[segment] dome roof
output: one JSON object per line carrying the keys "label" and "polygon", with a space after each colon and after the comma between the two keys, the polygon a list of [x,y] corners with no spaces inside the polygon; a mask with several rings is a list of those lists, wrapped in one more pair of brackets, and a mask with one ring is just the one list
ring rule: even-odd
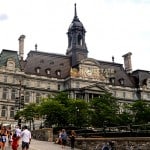
{"label": "dome roof", "polygon": [[69,27],[69,30],[76,29],[80,29],[85,30],[83,25],[81,21],[80,23],[79,17],[78,19],[76,8],[76,3],[75,6],[75,11],[73,20]]}

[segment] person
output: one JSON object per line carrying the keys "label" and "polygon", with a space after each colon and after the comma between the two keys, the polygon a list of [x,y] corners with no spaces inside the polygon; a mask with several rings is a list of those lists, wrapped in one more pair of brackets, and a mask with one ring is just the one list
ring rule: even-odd
{"label": "person", "polygon": [[11,126],[9,126],[7,130],[8,141],[8,145],[11,146],[12,139],[12,135]]}
{"label": "person", "polygon": [[59,129],[58,139],[57,137],[55,143],[58,144],[62,145],[62,140],[61,135],[62,131],[60,130]]}
{"label": "person", "polygon": [[4,125],[1,129],[0,135],[1,139],[1,146],[2,150],[5,150],[6,145],[5,147],[6,143],[7,131],[7,130],[5,126]]}
{"label": "person", "polygon": [[12,150],[17,150],[19,146],[18,142],[20,138],[19,135],[18,137],[16,133],[14,133],[12,137]]}
{"label": "person", "polygon": [[22,150],[28,150],[29,149],[29,145],[31,141],[31,133],[28,129],[26,125],[23,127],[23,131],[21,132],[22,144]]}
{"label": "person", "polygon": [[62,141],[62,148],[64,148],[66,146],[67,142],[67,134],[65,130],[66,129],[62,129],[61,137]]}
{"label": "person", "polygon": [[18,138],[19,136],[20,138],[21,132],[21,130],[19,126],[17,124],[15,128],[15,132]]}
{"label": "person", "polygon": [[76,136],[76,134],[74,130],[72,130],[70,136],[69,137],[70,139],[71,149],[74,149],[75,140]]}
{"label": "person", "polygon": [[13,141],[12,136],[13,138],[12,132],[10,132],[8,138],[8,145],[11,146],[12,144],[12,139]]}

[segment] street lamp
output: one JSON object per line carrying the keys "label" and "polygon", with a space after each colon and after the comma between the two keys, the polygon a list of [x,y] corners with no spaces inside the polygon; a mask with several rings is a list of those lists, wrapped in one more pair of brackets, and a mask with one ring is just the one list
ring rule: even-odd
{"label": "street lamp", "polygon": [[76,105],[76,124],[78,127],[78,123],[80,122],[78,122],[79,118],[78,119],[79,115],[79,109]]}
{"label": "street lamp", "polygon": [[[19,94],[17,98],[16,96],[15,103],[15,107],[16,107],[18,111],[23,108],[24,108],[24,97],[23,93],[21,80],[19,80]],[[18,125],[21,129],[21,118],[19,118],[18,121]]]}

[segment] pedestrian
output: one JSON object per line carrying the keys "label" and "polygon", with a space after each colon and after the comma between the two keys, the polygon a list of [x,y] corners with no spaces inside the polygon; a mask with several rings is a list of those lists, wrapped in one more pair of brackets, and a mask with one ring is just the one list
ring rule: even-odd
{"label": "pedestrian", "polygon": [[11,146],[12,144],[12,139],[13,141],[12,136],[13,138],[12,132],[10,132],[8,138],[8,145]]}
{"label": "pedestrian", "polygon": [[1,129],[0,135],[1,139],[1,146],[2,150],[5,150],[6,144],[7,130],[5,126],[4,125]]}
{"label": "pedestrian", "polygon": [[12,133],[11,126],[9,126],[7,130],[8,141],[8,145],[11,146],[12,142]]}
{"label": "pedestrian", "polygon": [[23,130],[21,133],[22,143],[22,150],[28,150],[29,149],[29,145],[31,141],[31,133],[28,129],[26,125],[25,127],[24,125]]}
{"label": "pedestrian", "polygon": [[62,145],[62,140],[61,135],[62,131],[60,130],[59,129],[59,133],[57,138],[56,139],[55,143],[58,144]]}
{"label": "pedestrian", "polygon": [[67,143],[67,134],[65,129],[62,129],[61,137],[62,141],[62,148],[66,148],[65,147]]}
{"label": "pedestrian", "polygon": [[19,145],[18,142],[19,144],[18,140],[19,142],[20,136],[19,138],[15,132],[12,137],[12,150],[17,150],[19,146]]}
{"label": "pedestrian", "polygon": [[75,140],[76,136],[76,134],[74,130],[72,130],[70,136],[69,135],[70,141],[71,149],[74,149]]}
{"label": "pedestrian", "polygon": [[17,124],[15,128],[15,132],[18,138],[19,137],[21,136],[21,130],[19,126]]}

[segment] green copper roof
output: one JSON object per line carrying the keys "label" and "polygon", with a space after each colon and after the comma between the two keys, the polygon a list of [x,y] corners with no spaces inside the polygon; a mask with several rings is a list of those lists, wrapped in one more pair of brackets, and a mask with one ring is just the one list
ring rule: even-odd
{"label": "green copper roof", "polygon": [[17,52],[18,51],[8,50],[3,49],[0,55],[0,67],[5,66],[6,66],[7,62],[8,59],[11,58],[15,61],[16,67],[16,68],[20,68],[20,65]]}

